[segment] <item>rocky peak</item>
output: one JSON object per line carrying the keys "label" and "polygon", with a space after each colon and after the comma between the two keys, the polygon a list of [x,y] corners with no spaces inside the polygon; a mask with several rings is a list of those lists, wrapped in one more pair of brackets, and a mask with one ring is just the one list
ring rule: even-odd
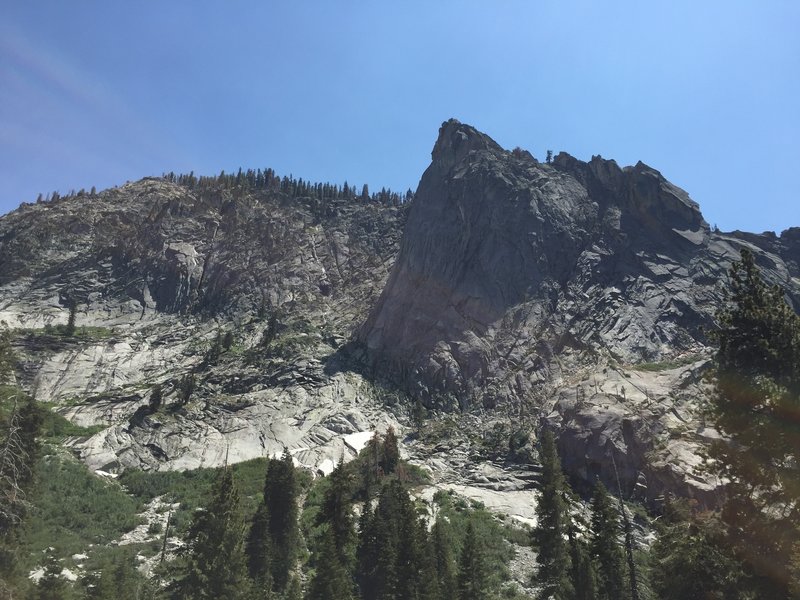
{"label": "rocky peak", "polygon": [[[387,374],[428,406],[495,409],[510,415],[514,423],[543,421],[558,431],[566,464],[577,477],[609,476],[615,463],[627,491],[648,478],[650,498],[666,489],[711,497],[716,485],[694,472],[696,452],[706,438],[683,433],[701,430],[696,400],[705,393],[699,372],[708,353],[706,332],[714,326],[714,313],[724,301],[726,271],[744,246],[752,249],[767,278],[784,286],[794,299],[800,290],[793,232],[784,234],[780,241],[763,235],[727,235],[711,231],[691,197],[643,162],[621,169],[615,161],[596,156],[587,163],[561,152],[550,165],[520,158],[521,153],[507,152],[473,128],[452,120],[444,124],[410,210],[398,256],[384,290],[357,336],[375,373]],[[642,362],[676,368],[656,377],[645,377],[635,370]],[[695,366],[680,368],[687,360]]]}
{"label": "rocky peak", "polygon": [[[492,361],[509,358],[502,353],[505,323],[521,310],[527,317],[522,326],[540,346],[569,344],[599,348],[624,361],[656,360],[704,346],[703,326],[709,326],[722,295],[718,285],[729,263],[737,258],[739,243],[728,237],[713,238],[696,202],[644,162],[621,169],[615,161],[595,156],[587,163],[560,152],[552,165],[520,160],[472,127],[451,119],[442,125],[432,155],[432,163],[421,180],[389,282],[359,335],[373,360],[398,373],[425,400],[452,393],[463,406],[479,400],[487,386],[499,378]],[[787,267],[769,259],[773,274],[789,283]],[[505,390],[510,398],[518,394],[513,390]]]}
{"label": "rocky peak", "polygon": [[480,132],[473,127],[462,123],[455,119],[449,119],[440,126],[438,137],[431,154],[432,160],[432,165],[445,172],[461,161],[473,151],[491,150],[496,151],[502,151],[501,147],[488,136]]}
{"label": "rocky peak", "polygon": [[[539,163],[523,150],[508,152],[475,128],[452,119],[443,124],[412,204],[383,204],[278,182],[248,187],[214,178],[184,184],[151,178],[93,195],[24,207],[0,219],[0,317],[12,330],[21,361],[17,380],[38,399],[59,403],[59,411],[77,424],[106,427],[89,439],[70,442],[91,467],[194,468],[278,452],[287,445],[301,464],[328,468],[370,431],[398,421],[387,399],[404,396],[394,382],[429,406],[464,409],[465,445],[498,422],[525,436],[542,424],[558,431],[564,464],[577,477],[609,476],[617,466],[625,491],[643,488],[651,499],[665,490],[711,498],[716,486],[694,470],[698,449],[715,433],[704,429],[695,409],[704,392],[703,369],[709,353],[705,336],[724,297],[724,274],[743,246],[751,249],[768,280],[782,285],[797,306],[800,299],[800,229],[787,230],[781,236],[710,231],[694,201],[655,170],[641,163],[628,168],[596,155],[588,163],[561,152],[551,164]],[[149,392],[155,382],[163,385],[165,410],[146,415]],[[63,336],[54,325],[66,323],[70,303],[76,302],[79,336]],[[437,469],[445,464],[422,448],[418,458]],[[182,382],[191,371],[197,382],[187,401]],[[231,333],[233,340],[227,351],[219,346]],[[473,460],[464,445],[462,461]]]}

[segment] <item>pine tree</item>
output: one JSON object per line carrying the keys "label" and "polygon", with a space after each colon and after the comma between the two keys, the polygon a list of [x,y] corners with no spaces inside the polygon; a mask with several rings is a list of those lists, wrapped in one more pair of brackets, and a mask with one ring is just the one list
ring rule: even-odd
{"label": "pine tree", "polygon": [[435,565],[438,596],[442,600],[457,600],[456,567],[452,552],[452,536],[449,529],[449,525],[441,519],[437,519],[431,530],[432,559]]}
{"label": "pine tree", "polygon": [[341,564],[332,531],[327,527],[323,534],[319,550],[317,553],[316,570],[310,584],[306,600],[353,600],[352,582],[345,567]]}
{"label": "pine tree", "polygon": [[76,326],[76,319],[77,305],[74,299],[70,298],[69,297],[68,302],[69,312],[68,319],[65,330],[65,334],[68,336],[72,336],[75,334]]}
{"label": "pine tree", "polygon": [[302,592],[300,578],[296,575],[292,575],[287,586],[283,596],[283,600],[303,600],[303,596]]}
{"label": "pine tree", "polygon": [[217,477],[209,504],[206,508],[195,513],[187,537],[187,546],[189,550],[188,562],[185,573],[173,586],[174,598],[196,600],[226,598],[246,598],[249,593],[243,549],[244,525],[239,506],[239,494],[230,469],[225,467]]}
{"label": "pine tree", "polygon": [[35,596],[35,600],[63,600],[67,592],[67,585],[65,581],[61,576],[63,568],[59,560],[55,555],[55,549],[51,547],[47,549],[43,575],[39,580],[36,587]]}
{"label": "pine tree", "polygon": [[625,574],[625,561],[622,549],[619,542],[620,530],[618,514],[606,489],[600,481],[596,485],[592,503],[591,530],[591,551],[598,568],[598,578],[599,598],[606,600],[622,600],[629,597]]}
{"label": "pine tree", "polygon": [[43,422],[43,411],[31,397],[23,397],[19,392],[11,397],[12,404],[9,413],[4,415],[0,407],[0,598],[14,596],[9,582],[14,578],[20,551],[19,535],[30,506],[27,497],[33,482],[34,469],[38,456],[40,447],[37,438]]}
{"label": "pine tree", "polygon": [[742,565],[733,555],[726,539],[725,527],[715,516],[692,514],[687,501],[668,501],[662,518],[658,522],[659,534],[651,549],[651,579],[654,590],[662,600],[682,600],[688,598],[721,598],[742,599],[755,597],[748,593],[749,583],[746,579]]}
{"label": "pine tree", "polygon": [[295,566],[297,560],[299,539],[298,524],[297,489],[293,459],[286,448],[280,460],[270,460],[265,481],[264,502],[269,512],[269,534],[273,553],[271,561],[272,579],[276,590],[282,591],[288,582],[289,574]]}
{"label": "pine tree", "polygon": [[597,591],[597,578],[593,562],[587,544],[584,540],[579,538],[575,527],[573,525],[569,532],[569,542],[571,565],[571,570],[570,577],[575,591],[574,600],[600,600]]}
{"label": "pine tree", "polygon": [[490,597],[488,591],[485,561],[480,545],[477,539],[471,520],[468,525],[459,561],[458,592],[458,600],[486,600]]}
{"label": "pine tree", "polygon": [[270,558],[272,551],[272,542],[269,530],[269,513],[267,505],[262,499],[253,517],[245,546],[245,552],[249,574],[254,582],[254,588],[267,597],[271,593],[273,585]]}
{"label": "pine tree", "polygon": [[398,440],[394,428],[389,426],[383,438],[381,462],[380,465],[384,474],[390,474],[394,472],[399,462],[399,455]]}
{"label": "pine tree", "polygon": [[0,334],[0,384],[7,384],[11,378],[14,372],[14,368],[17,360],[12,344],[12,336],[10,330],[3,330]]}
{"label": "pine tree", "polygon": [[398,510],[396,518],[397,522],[397,550],[398,598],[402,600],[413,600],[422,596],[424,591],[422,576],[425,555],[423,544],[427,541],[417,516],[414,502],[398,480],[394,480],[390,486],[397,495]]}
{"label": "pine tree", "polygon": [[329,476],[330,482],[324,496],[323,503],[318,518],[319,524],[326,524],[330,527],[336,549],[341,564],[347,566],[351,563],[354,538],[352,507],[353,479],[346,467],[342,456],[337,466]]}
{"label": "pine tree", "polygon": [[544,599],[565,600],[572,598],[574,591],[569,575],[571,571],[570,557],[566,540],[569,524],[568,506],[565,497],[565,482],[553,435],[548,429],[543,431],[541,443],[540,459],[542,466],[541,495],[536,507],[537,525],[533,532],[533,540],[538,552],[537,559],[538,569],[534,581],[542,588],[538,597]]}
{"label": "pine tree", "polygon": [[376,574],[378,562],[377,560],[380,550],[375,519],[371,507],[370,501],[366,500],[359,519],[359,531],[358,544],[356,552],[356,559],[355,578],[363,599],[368,600],[375,597],[377,590]]}
{"label": "pine tree", "polygon": [[800,413],[800,317],[787,305],[781,288],[767,286],[762,279],[751,251],[741,251],[741,260],[731,267],[731,302],[717,314],[720,328],[716,335],[719,346],[716,356],[717,391],[710,405],[711,416],[726,437],[713,445],[710,454],[719,473],[730,481],[727,490],[727,500],[722,514],[730,536],[729,541],[746,560],[747,564],[761,580],[761,595],[781,594],[792,574],[790,562],[793,548],[800,544],[800,466],[800,421],[795,416]]}

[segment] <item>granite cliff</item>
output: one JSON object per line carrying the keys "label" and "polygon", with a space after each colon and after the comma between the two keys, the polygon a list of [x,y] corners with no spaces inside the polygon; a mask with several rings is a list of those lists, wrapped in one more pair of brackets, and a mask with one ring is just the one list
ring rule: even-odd
{"label": "granite cliff", "polygon": [[[713,232],[688,194],[643,163],[624,168],[597,156],[587,163],[561,152],[550,164],[540,163],[524,150],[507,151],[473,127],[451,120],[443,124],[411,208],[396,262],[382,293],[358,335],[364,357],[376,373],[386,372],[428,407],[469,409],[482,408],[504,412],[514,419],[543,420],[558,431],[565,463],[582,479],[600,475],[610,483],[616,468],[627,490],[650,479],[650,499],[687,478],[702,436],[714,435],[697,420],[697,407],[705,392],[701,373],[709,353],[708,331],[714,328],[714,313],[725,299],[726,272],[743,247],[752,249],[767,279],[783,286],[795,306],[800,305],[797,228],[775,235]],[[712,492],[716,484],[697,480],[684,493]]]}
{"label": "granite cliff", "polygon": [[[565,466],[578,483],[599,476],[615,487],[617,473],[624,493],[654,502],[667,490],[713,502],[719,485],[697,469],[703,443],[717,434],[703,423],[698,407],[709,388],[705,373],[715,312],[725,296],[726,271],[743,246],[751,249],[768,280],[783,285],[794,307],[800,306],[800,229],[777,235],[712,231],[689,196],[646,164],[623,168],[598,156],[585,163],[563,152],[544,164],[523,150],[508,151],[475,129],[452,119],[443,125],[413,201],[400,206],[369,201],[354,194],[326,198],[319,188],[252,188],[236,180],[185,186],[167,178],[149,178],[96,194],[25,206],[0,219],[0,317],[14,333],[18,383],[74,422],[98,429],[95,434],[67,442],[92,469],[185,469],[273,454],[288,446],[299,463],[327,471],[342,453],[352,457],[373,430],[392,424],[408,434],[403,452],[432,469],[435,484],[478,495],[491,506],[530,489],[530,468],[508,462],[511,438],[515,458],[542,424],[557,431]],[[66,322],[73,304],[79,333],[65,336],[52,328]],[[164,407],[155,413],[146,409],[156,383],[164,390]],[[416,402],[435,410],[421,427],[411,419]],[[525,517],[532,498],[522,495],[510,511]]]}

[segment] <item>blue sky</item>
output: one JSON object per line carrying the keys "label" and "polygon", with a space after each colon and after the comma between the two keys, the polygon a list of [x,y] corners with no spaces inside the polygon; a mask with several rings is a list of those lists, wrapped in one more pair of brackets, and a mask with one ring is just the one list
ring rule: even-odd
{"label": "blue sky", "polygon": [[413,189],[428,163],[439,125],[450,116],[474,125],[506,147],[522,146],[542,159],[547,149],[564,150],[586,161],[595,153],[625,165],[643,160],[690,193],[711,223],[724,229],[777,230],[800,224],[800,3],[794,1],[674,1],[666,3],[533,0],[393,2],[368,1],[172,2],[60,1],[0,3],[0,213],[49,191],[111,186],[168,171],[213,174],[242,167],[268,167],[308,179]]}

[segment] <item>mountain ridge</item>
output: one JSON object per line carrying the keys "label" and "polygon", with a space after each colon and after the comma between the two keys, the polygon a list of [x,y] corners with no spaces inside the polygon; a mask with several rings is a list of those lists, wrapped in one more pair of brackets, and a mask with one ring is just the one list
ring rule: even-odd
{"label": "mountain ridge", "polygon": [[[525,436],[545,425],[557,432],[564,465],[576,480],[606,479],[617,469],[624,492],[652,502],[668,491],[714,503],[719,484],[700,472],[698,454],[715,433],[704,426],[698,405],[709,391],[703,376],[711,351],[706,335],[724,298],[725,273],[741,248],[751,248],[768,281],[784,284],[789,300],[799,306],[800,228],[777,235],[714,232],[687,194],[642,163],[626,168],[596,156],[586,163],[560,152],[549,165],[518,149],[508,151],[474,128],[451,119],[443,124],[413,201],[399,206],[370,202],[357,194],[279,178],[268,186],[255,174],[197,179],[149,178],[114,189],[21,208],[0,219],[0,318],[16,331],[19,382],[39,399],[57,403],[56,410],[78,424],[102,427],[102,432],[68,443],[92,469],[188,469],[272,454],[287,446],[300,464],[325,471],[342,455],[353,457],[352,437],[390,425],[412,434],[414,403],[454,412],[469,435],[406,437],[403,450],[434,472],[434,479],[460,485],[476,476],[470,456],[481,449],[497,426]],[[74,302],[77,324],[103,333],[68,340],[46,330],[66,320]],[[165,410],[144,414],[154,384],[163,385]],[[438,443],[448,449],[448,462],[433,457]],[[196,384],[188,398],[182,390],[189,374]],[[228,332],[231,348],[214,346]]]}

